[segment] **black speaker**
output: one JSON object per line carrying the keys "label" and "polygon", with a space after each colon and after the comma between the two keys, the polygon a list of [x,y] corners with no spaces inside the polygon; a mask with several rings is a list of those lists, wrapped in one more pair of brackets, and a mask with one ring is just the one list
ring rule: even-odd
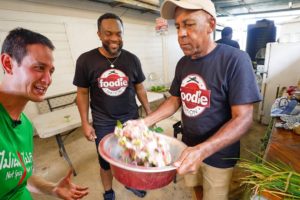
{"label": "black speaker", "polygon": [[256,24],[252,24],[248,25],[247,34],[247,38],[246,51],[249,55],[252,61],[256,61],[256,55],[259,51],[260,49],[265,48],[266,48],[266,44],[270,42],[275,42],[276,38],[276,26],[275,26],[273,21],[264,19],[263,20],[257,21]]}

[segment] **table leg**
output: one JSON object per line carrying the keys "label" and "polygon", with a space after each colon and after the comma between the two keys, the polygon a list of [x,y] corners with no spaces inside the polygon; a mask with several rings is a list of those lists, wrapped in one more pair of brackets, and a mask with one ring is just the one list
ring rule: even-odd
{"label": "table leg", "polygon": [[73,175],[76,176],[77,174],[69,157],[65,149],[63,140],[62,139],[61,134],[58,134],[54,137],[56,137],[56,139],[59,149],[60,154],[63,156],[68,163],[71,168],[73,172]]}

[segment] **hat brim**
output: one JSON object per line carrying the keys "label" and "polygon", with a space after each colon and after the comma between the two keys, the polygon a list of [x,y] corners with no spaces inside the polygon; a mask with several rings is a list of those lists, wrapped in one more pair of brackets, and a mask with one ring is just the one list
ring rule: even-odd
{"label": "hat brim", "polygon": [[199,6],[195,6],[194,4],[191,4],[187,2],[179,1],[170,0],[168,1],[164,1],[162,5],[161,6],[160,13],[161,11],[161,17],[165,18],[166,19],[174,19],[175,11],[176,7],[179,7],[190,10],[199,10],[203,9],[203,8]]}

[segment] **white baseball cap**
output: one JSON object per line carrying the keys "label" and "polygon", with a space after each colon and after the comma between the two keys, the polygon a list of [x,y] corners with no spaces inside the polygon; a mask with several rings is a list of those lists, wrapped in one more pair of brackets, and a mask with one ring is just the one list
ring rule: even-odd
{"label": "white baseball cap", "polygon": [[174,19],[174,16],[176,7],[178,7],[189,10],[204,10],[216,19],[216,12],[215,7],[212,1],[210,0],[165,0],[162,4],[160,8],[161,16],[166,19]]}

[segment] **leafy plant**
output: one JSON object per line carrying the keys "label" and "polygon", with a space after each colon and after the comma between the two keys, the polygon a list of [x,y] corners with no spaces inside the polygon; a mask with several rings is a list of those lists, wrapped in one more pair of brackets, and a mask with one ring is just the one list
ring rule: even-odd
{"label": "leafy plant", "polygon": [[154,126],[149,128],[151,130],[158,133],[163,133],[164,132],[163,128],[159,127],[155,125]]}
{"label": "leafy plant", "polygon": [[246,171],[249,175],[243,178],[242,179],[242,184],[246,184],[251,187],[255,194],[259,194],[263,192],[266,192],[278,197],[282,197],[286,200],[292,200],[300,199],[300,174],[295,171],[288,165],[279,161],[278,163],[270,162],[265,160],[261,157],[253,153],[252,154],[262,161],[260,162],[253,161],[247,160],[243,160],[237,165],[242,169]]}
{"label": "leafy plant", "polygon": [[162,85],[157,85],[159,86],[152,86],[150,89],[151,91],[156,92],[164,92],[168,91],[168,88],[166,86]]}

